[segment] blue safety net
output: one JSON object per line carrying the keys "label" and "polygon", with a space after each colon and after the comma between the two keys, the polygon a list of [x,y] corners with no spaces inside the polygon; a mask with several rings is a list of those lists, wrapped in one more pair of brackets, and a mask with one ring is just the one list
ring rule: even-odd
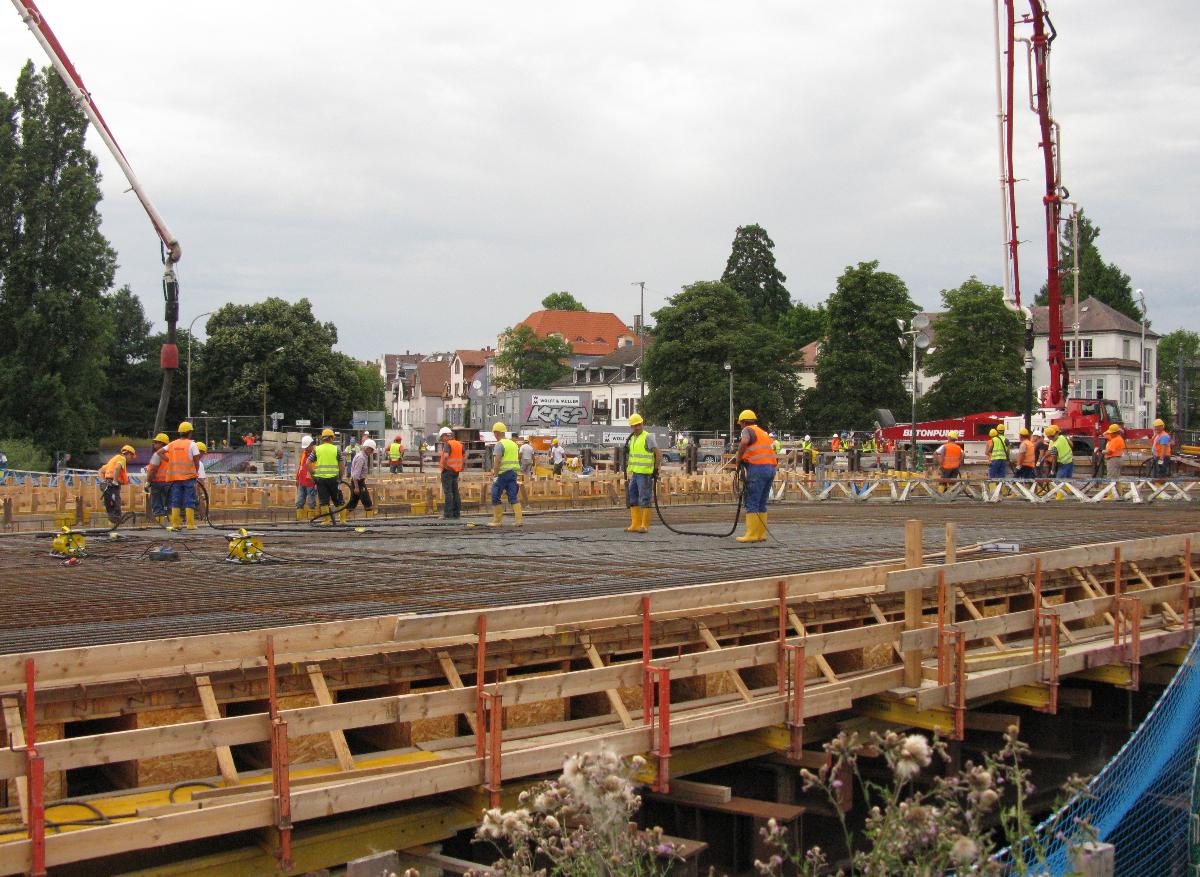
{"label": "blue safety net", "polygon": [[[1035,831],[1046,862],[1038,868],[1031,852],[1027,857],[1030,873],[1071,874],[1071,847],[1081,840],[1077,827],[1082,819],[1095,828],[1098,840],[1115,845],[1117,877],[1160,877],[1190,874],[1190,832],[1200,727],[1200,639],[1190,647],[1184,662],[1147,717],[1111,761],[1088,783],[1087,791],[1075,797]],[[1005,853],[1009,874],[1019,873],[1009,853]]]}

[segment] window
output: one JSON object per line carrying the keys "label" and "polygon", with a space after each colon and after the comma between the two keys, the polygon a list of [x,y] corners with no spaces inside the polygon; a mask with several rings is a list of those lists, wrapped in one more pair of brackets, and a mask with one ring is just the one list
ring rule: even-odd
{"label": "window", "polygon": [[[1079,354],[1079,358],[1093,358],[1093,340],[1085,338],[1080,340],[1079,345],[1081,349]],[[1073,339],[1066,342],[1066,358],[1071,359],[1076,358],[1075,342]]]}
{"label": "window", "polygon": [[1132,406],[1134,399],[1134,380],[1131,378],[1121,378],[1121,406]]}
{"label": "window", "polygon": [[1122,357],[1127,360],[1131,358],[1131,339],[1122,339]]}
{"label": "window", "polygon": [[1148,385],[1153,383],[1153,366],[1154,358],[1152,349],[1144,349],[1142,355],[1142,382]]}
{"label": "window", "polygon": [[1104,378],[1085,378],[1083,381],[1083,392],[1085,398],[1104,398]]}

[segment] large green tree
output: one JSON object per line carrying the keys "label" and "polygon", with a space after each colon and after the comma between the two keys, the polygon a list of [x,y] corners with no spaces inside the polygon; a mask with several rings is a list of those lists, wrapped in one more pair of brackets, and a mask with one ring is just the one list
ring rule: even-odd
{"label": "large green tree", "polygon": [[550,294],[543,298],[541,303],[543,307],[548,310],[581,311],[585,311],[588,309],[568,291],[559,291]]}
{"label": "large green tree", "polygon": [[37,70],[28,62],[19,76],[13,97],[0,92],[0,339],[0,434],[29,438],[45,448],[81,451],[91,446],[97,434],[105,382],[103,368],[108,323],[101,298],[113,281],[116,257],[100,230],[100,178],[96,158],[85,147],[86,119],[56,74]]}
{"label": "large green tree", "polygon": [[774,326],[791,307],[790,295],[785,287],[786,277],[776,266],[773,250],[775,245],[764,228],[757,223],[737,228],[725,269],[721,280],[737,292],[745,300],[750,318],[765,325]]}
{"label": "large green tree", "polygon": [[821,303],[815,308],[798,301],[783,314],[778,325],[779,329],[797,350],[814,341],[819,340],[827,335],[828,316],[825,304]]}
{"label": "large green tree", "polygon": [[795,348],[782,333],[754,322],[744,298],[725,282],[701,282],[690,285],[671,298],[667,306],[655,312],[654,340],[645,353],[644,371],[649,389],[644,406],[648,420],[682,429],[727,431],[729,415],[729,376],[723,364],[732,365],[734,404],[738,411],[750,407],[763,425],[781,427],[790,423],[796,400],[796,379],[792,361]]}
{"label": "large green tree", "polygon": [[1184,385],[1186,392],[1186,410],[1188,427],[1194,430],[1200,423],[1200,332],[1180,329],[1167,334],[1160,339],[1157,349],[1158,406],[1159,416],[1169,424],[1177,424],[1180,405],[1179,365],[1182,360],[1184,367]]}
{"label": "large green tree", "polygon": [[224,305],[208,319],[202,370],[193,372],[193,412],[203,408],[213,416],[262,414],[265,390],[267,413],[281,411],[289,421],[299,418],[337,427],[348,426],[353,409],[381,410],[384,406],[382,381],[368,386],[357,361],[333,349],[338,337],[334,323],[317,321],[308,298],[292,303],[275,296],[251,305]]}
{"label": "large green tree", "polygon": [[[1096,244],[1101,231],[1081,210],[1079,218],[1079,286],[1081,300],[1093,296],[1139,323],[1143,316],[1134,297],[1130,278],[1115,263],[1105,262]],[[1069,222],[1064,224],[1063,238],[1060,245],[1060,264],[1065,270],[1073,266],[1073,233]],[[1064,302],[1071,296],[1074,280],[1068,272],[1062,278],[1062,290]],[[1044,284],[1035,302],[1040,305],[1047,304],[1048,292]]]}
{"label": "large green tree", "polygon": [[838,280],[836,291],[827,299],[828,331],[816,363],[817,386],[805,394],[801,420],[809,430],[822,431],[869,428],[876,420],[876,408],[888,408],[896,412],[906,410],[910,398],[904,386],[904,377],[910,370],[910,354],[901,344],[897,320],[909,320],[916,310],[903,281],[896,275],[878,270],[878,260],[847,267]]}
{"label": "large green tree", "polygon": [[541,337],[530,327],[523,323],[505,330],[500,339],[499,348],[495,361],[497,370],[492,382],[500,389],[544,388],[569,373],[568,360],[572,352],[571,345],[560,337]]}
{"label": "large green tree", "polygon": [[936,320],[936,346],[924,359],[923,370],[935,383],[920,400],[924,416],[934,419],[957,416],[973,411],[996,410],[1019,410],[1023,408],[1024,386],[1023,374],[1024,332],[1022,317],[1005,306],[1002,289],[982,282],[973,276],[959,287],[941,291],[945,312]]}

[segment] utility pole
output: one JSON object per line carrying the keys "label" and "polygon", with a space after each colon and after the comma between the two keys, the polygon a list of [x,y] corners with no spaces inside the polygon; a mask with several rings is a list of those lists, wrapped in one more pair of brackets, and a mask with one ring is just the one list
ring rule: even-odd
{"label": "utility pole", "polygon": [[641,377],[641,382],[639,402],[639,414],[644,401],[645,391],[644,369],[645,339],[644,326],[645,322],[644,303],[644,281],[631,282],[631,285],[638,285],[640,289],[638,340],[640,350],[639,357],[639,366],[638,370]]}

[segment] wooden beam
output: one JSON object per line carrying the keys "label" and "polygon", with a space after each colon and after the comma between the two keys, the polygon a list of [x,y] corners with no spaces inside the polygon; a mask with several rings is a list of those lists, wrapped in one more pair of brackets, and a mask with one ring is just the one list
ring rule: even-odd
{"label": "wooden beam", "polygon": [[[964,591],[961,589],[955,589],[959,599],[967,609],[969,614],[977,621],[981,621],[985,617],[972,600],[968,597]],[[1004,651],[1008,648],[998,637],[993,635],[989,638],[995,648],[1000,651]]]}
{"label": "wooden beam", "polygon": [[[305,668],[312,685],[318,704],[325,706],[331,706],[334,702],[321,669],[318,664],[310,664]],[[330,738],[340,769],[344,771],[353,770],[355,766],[353,757],[351,753],[343,731],[339,729],[329,731]]]}
{"label": "wooden beam", "polygon": [[[822,654],[817,654],[814,658],[815,663],[820,671],[830,683],[836,683],[840,680],[826,658]],[[794,610],[788,609],[788,616],[789,622],[797,635],[803,638],[807,638],[807,631]]]}
{"label": "wooden beam", "polygon": [[[10,751],[20,750],[24,748],[27,742],[25,734],[23,721],[18,701],[16,697],[3,697],[0,701],[3,713]],[[28,779],[23,775],[15,778],[16,787],[22,823],[28,825]]]}
{"label": "wooden beam", "polygon": [[[726,674],[744,701],[748,702],[753,699],[747,686],[736,669],[725,672]],[[707,648],[711,651],[720,651],[722,647],[706,625],[702,622],[697,622],[699,633]]]}
{"label": "wooden beam", "polygon": [[[444,651],[439,651],[436,656],[439,664],[442,668],[450,688],[461,690],[465,689],[463,681],[448,652]],[[472,732],[477,732],[475,713],[470,708],[461,712]]]}
{"label": "wooden beam", "polygon": [[[211,684],[210,678],[206,675],[199,675],[195,680],[197,691],[205,718],[209,720],[218,720],[222,718],[219,709]],[[240,781],[230,747],[226,745],[216,745],[214,749],[220,774],[225,786],[238,786]]]}
{"label": "wooden beam", "polygon": [[[613,688],[608,688],[604,690],[614,711],[625,729],[634,728],[634,722],[628,710],[625,706],[618,691]],[[604,661],[590,641],[585,641],[585,650],[589,661],[594,669],[600,669],[605,667]]]}

